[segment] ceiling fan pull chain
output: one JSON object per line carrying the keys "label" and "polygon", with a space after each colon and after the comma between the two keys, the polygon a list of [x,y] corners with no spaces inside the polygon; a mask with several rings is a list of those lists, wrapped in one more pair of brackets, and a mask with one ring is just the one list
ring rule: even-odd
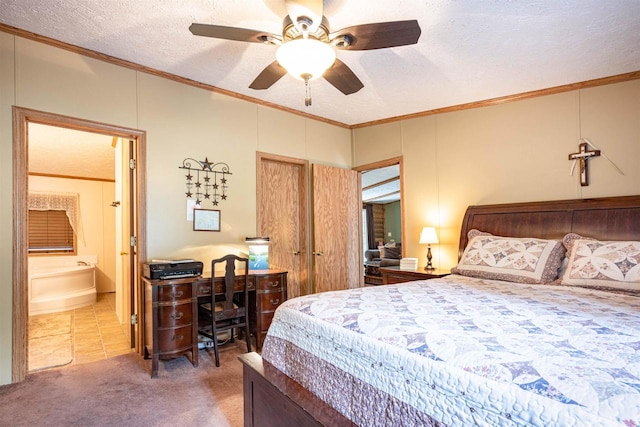
{"label": "ceiling fan pull chain", "polygon": [[310,77],[312,77],[308,74],[303,74],[302,76],[305,82],[305,106],[309,107],[312,103],[311,96],[310,81]]}

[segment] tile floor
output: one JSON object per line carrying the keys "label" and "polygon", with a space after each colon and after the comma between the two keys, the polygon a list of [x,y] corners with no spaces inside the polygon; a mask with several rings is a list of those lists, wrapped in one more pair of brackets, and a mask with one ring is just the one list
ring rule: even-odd
{"label": "tile floor", "polygon": [[[97,302],[93,305],[63,312],[58,314],[72,314],[73,356],[73,361],[67,366],[92,362],[105,359],[133,351],[130,347],[130,340],[128,332],[129,324],[120,325],[115,312],[115,293],[100,293],[97,297]],[[47,314],[41,316],[55,316],[55,314]]]}

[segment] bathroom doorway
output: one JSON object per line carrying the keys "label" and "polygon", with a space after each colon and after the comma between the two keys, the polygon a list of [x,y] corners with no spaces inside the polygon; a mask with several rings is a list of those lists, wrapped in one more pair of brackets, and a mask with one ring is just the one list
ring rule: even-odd
{"label": "bathroom doorway", "polygon": [[[144,229],[144,210],[139,200],[144,200],[144,132],[63,116],[14,107],[14,176],[16,248],[14,259],[14,312],[13,383],[22,380],[28,371],[33,371],[29,363],[32,327],[35,334],[43,335],[38,328],[44,324],[55,332],[68,331],[71,321],[71,340],[87,339],[87,343],[75,342],[71,364],[100,359],[100,354],[91,350],[91,346],[99,346],[105,358],[133,349],[139,350],[141,337],[135,320],[140,306],[137,260],[145,258]],[[61,311],[64,315],[46,312],[59,310],[46,306],[36,323],[30,324],[30,287],[28,269],[30,260],[29,253],[28,227],[24,219],[29,211],[29,192],[33,189],[39,192],[56,191],[79,195],[81,228],[75,232],[76,240],[73,256],[57,256],[83,265],[95,260],[96,303]],[[55,347],[44,346],[46,354],[58,351]],[[54,353],[52,363],[64,363],[65,355],[59,361]],[[60,352],[64,353],[65,342],[63,338]]]}

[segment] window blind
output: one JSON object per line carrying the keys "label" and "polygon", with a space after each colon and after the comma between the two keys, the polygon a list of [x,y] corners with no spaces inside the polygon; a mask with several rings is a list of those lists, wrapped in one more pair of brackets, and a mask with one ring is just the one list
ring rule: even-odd
{"label": "window blind", "polygon": [[29,210],[29,253],[71,253],[75,252],[75,244],[74,233],[69,221],[67,214],[64,210]]}

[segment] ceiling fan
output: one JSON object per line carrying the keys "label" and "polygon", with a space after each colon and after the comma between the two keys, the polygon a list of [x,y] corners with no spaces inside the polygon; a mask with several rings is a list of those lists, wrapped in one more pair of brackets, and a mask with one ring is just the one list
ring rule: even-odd
{"label": "ceiling fan", "polygon": [[421,33],[417,20],[410,20],[365,24],[348,27],[331,33],[328,21],[323,15],[323,0],[285,0],[288,15],[284,18],[282,34],[278,35],[256,30],[216,25],[194,23],[188,28],[193,35],[229,40],[277,45],[276,59],[263,70],[248,87],[258,90],[268,89],[287,73],[305,82],[306,90],[305,105],[310,107],[311,101],[309,81],[322,77],[342,93],[348,95],[358,91],[365,86],[348,66],[336,57],[335,49],[350,50],[370,50],[416,44]]}

